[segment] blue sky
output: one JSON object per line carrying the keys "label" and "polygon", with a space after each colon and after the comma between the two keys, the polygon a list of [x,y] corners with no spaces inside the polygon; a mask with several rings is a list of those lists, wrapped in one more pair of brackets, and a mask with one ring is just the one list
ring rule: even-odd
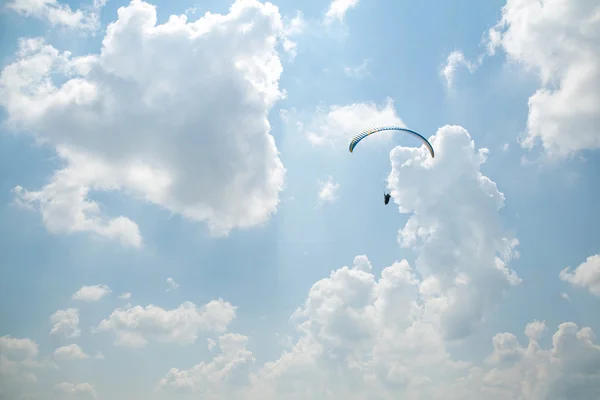
{"label": "blue sky", "polygon": [[[599,189],[600,59],[594,49],[600,44],[598,7],[584,0],[413,2],[350,0],[263,3],[251,0],[202,2],[184,1],[30,2],[11,0],[2,4],[0,101],[3,122],[0,135],[0,383],[0,398],[213,399],[462,398],[588,399],[600,395],[600,347],[592,332],[600,331],[597,307],[600,285]],[[403,124],[429,138],[437,154],[432,161],[416,139],[400,133],[372,135],[351,154],[346,149],[351,137],[369,126]],[[385,207],[380,196],[386,184],[394,199]]]}

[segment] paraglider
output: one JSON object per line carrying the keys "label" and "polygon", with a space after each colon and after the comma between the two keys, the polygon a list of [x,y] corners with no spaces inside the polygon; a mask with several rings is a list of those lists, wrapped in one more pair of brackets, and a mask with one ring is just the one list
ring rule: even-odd
{"label": "paraglider", "polygon": [[387,205],[389,203],[391,195],[390,193],[385,193],[384,191],[384,204]]}
{"label": "paraglider", "polygon": [[[435,158],[434,150],[432,146],[426,138],[420,134],[412,130],[398,126],[384,126],[380,127],[371,128],[361,132],[352,139],[349,145],[349,150],[351,154],[359,142],[368,136],[372,134],[377,132],[394,130],[398,131],[402,131],[410,134],[416,137],[422,141],[430,153],[432,158]],[[391,193],[384,193],[384,204],[386,205],[390,202]]]}

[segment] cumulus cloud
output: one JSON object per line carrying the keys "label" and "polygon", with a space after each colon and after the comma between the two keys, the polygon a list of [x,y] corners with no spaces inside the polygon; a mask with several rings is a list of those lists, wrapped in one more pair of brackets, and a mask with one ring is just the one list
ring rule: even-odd
{"label": "cumulus cloud", "polygon": [[68,339],[79,337],[81,333],[79,326],[79,310],[76,308],[68,308],[70,309],[56,311],[50,318],[50,320],[53,325],[50,334],[53,335],[61,335]]}
{"label": "cumulus cloud", "polygon": [[11,355],[20,358],[31,358],[37,356],[39,351],[38,344],[34,341],[30,339],[26,338],[16,338],[9,336],[2,336],[0,339],[0,354]]}
{"label": "cumulus cloud", "polygon": [[[55,233],[92,232],[138,247],[142,242],[137,224],[126,217],[109,217],[91,197],[94,192],[118,191],[145,200],[196,221],[204,221],[213,235],[225,235],[234,228],[248,228],[265,222],[277,209],[285,174],[267,117],[274,103],[284,96],[278,85],[282,69],[278,51],[286,30],[277,6],[252,0],[239,0],[232,5],[227,15],[209,14],[189,23],[186,16],[172,16],[163,25],[157,25],[156,7],[139,0],[133,0],[128,6],[119,8],[117,20],[108,26],[100,53],[79,57],[60,51],[38,39],[21,41],[17,60],[3,69],[0,79],[0,104],[6,109],[8,125],[17,130],[31,132],[39,139],[55,147],[65,166],[54,174],[50,183],[35,192],[17,186],[14,193],[21,202],[39,208],[48,229]],[[64,82],[52,81],[58,75]]]}
{"label": "cumulus cloud", "polygon": [[168,371],[165,377],[160,380],[159,387],[162,391],[173,390],[179,392],[190,392],[195,393],[200,392],[207,398],[218,398],[225,393],[239,393],[240,389],[248,386],[250,382],[250,368],[255,360],[251,352],[246,349],[248,338],[242,335],[229,333],[219,337],[218,344],[221,351],[213,360],[207,363],[203,362],[187,370],[173,368]]}
{"label": "cumulus cloud", "polygon": [[106,0],[94,0],[93,9],[88,11],[77,10],[72,11],[69,5],[60,3],[56,0],[8,0],[5,6],[24,17],[33,17],[43,21],[53,26],[61,26],[74,29],[81,29],[87,31],[94,31],[98,29],[100,25],[99,21],[98,10],[104,6]]}
{"label": "cumulus cloud", "polygon": [[199,332],[224,332],[236,315],[236,307],[220,299],[209,302],[199,309],[193,302],[185,302],[175,309],[167,310],[153,305],[132,307],[131,305],[114,310],[109,317],[101,321],[96,331],[111,331],[116,335],[115,345],[136,348],[144,347],[152,340],[165,343],[175,343],[181,345],[193,344],[197,340]]}
{"label": "cumulus cloud", "polygon": [[441,69],[440,74],[445,78],[448,89],[453,86],[455,73],[458,67],[463,66],[467,68],[471,73],[475,72],[483,60],[482,56],[478,58],[477,62],[472,62],[466,59],[462,51],[453,51],[448,55],[445,66]]}
{"label": "cumulus cloud", "polygon": [[328,23],[335,21],[343,22],[344,18],[346,14],[350,9],[354,9],[358,4],[360,0],[332,0],[327,11],[325,15],[325,22]]}
{"label": "cumulus cloud", "polygon": [[58,348],[54,352],[54,359],[58,361],[72,360],[79,359],[86,359],[90,357],[90,356],[84,353],[81,347],[76,344],[72,344]]}
{"label": "cumulus cloud", "polygon": [[509,261],[519,254],[515,251],[519,241],[505,232],[499,211],[504,207],[505,198],[491,179],[481,173],[480,168],[487,158],[489,149],[476,149],[474,141],[464,128],[457,126],[443,126],[429,139],[436,152],[436,157],[432,159],[425,147],[397,147],[391,151],[392,170],[388,178],[388,184],[394,201],[401,212],[411,214],[406,224],[399,232],[398,239],[402,246],[415,248],[420,252],[416,261],[417,270],[434,290],[428,290],[428,305],[442,311],[441,317],[446,335],[453,338],[466,337],[482,318],[486,311],[495,306],[509,287],[520,283],[520,278],[508,266]]}
{"label": "cumulus cloud", "polygon": [[90,398],[97,399],[98,395],[93,384],[87,383],[77,383],[63,382],[55,385],[55,392],[62,395],[71,396],[78,398]]}
{"label": "cumulus cloud", "polygon": [[[343,146],[347,146],[349,141],[354,136],[363,130],[374,126],[383,125],[397,125],[404,126],[403,122],[398,116],[394,107],[394,103],[392,99],[387,99],[385,104],[379,105],[372,102],[358,103],[343,106],[337,105],[330,106],[326,109],[322,108],[318,109],[316,114],[309,123],[305,130],[308,140],[314,145],[318,146],[322,145]],[[390,137],[390,133],[382,132],[374,137],[368,142],[373,143]]]}
{"label": "cumulus cloud", "polygon": [[73,294],[72,299],[77,300],[89,302],[93,302],[98,301],[103,297],[111,293],[110,289],[107,285],[99,284],[98,285],[88,286],[82,286],[78,291]]}
{"label": "cumulus cloud", "polygon": [[563,399],[574,399],[583,400],[597,397],[600,393],[600,347],[594,343],[595,335],[589,327],[580,328],[572,322],[562,323],[552,338],[552,347],[546,350],[541,347],[539,341],[546,330],[546,323],[535,321],[527,325],[525,332],[528,339],[528,346],[521,346],[515,336],[509,333],[498,334],[493,338],[494,351],[488,358],[486,365],[472,368],[467,378],[455,385],[456,395],[463,394],[474,399],[478,396],[492,399],[513,398],[542,399],[554,400]]}
{"label": "cumulus cloud", "polygon": [[31,371],[32,368],[44,365],[35,359],[39,353],[39,347],[36,342],[28,338],[17,338],[10,336],[2,336],[0,339],[0,398],[15,398],[23,389],[37,383],[38,379],[36,374]]}
{"label": "cumulus cloud", "polygon": [[327,181],[318,181],[319,186],[318,197],[319,204],[323,204],[326,202],[334,202],[337,198],[337,192],[340,186],[340,184],[333,181],[333,177],[328,177]]}
{"label": "cumulus cloud", "polygon": [[595,296],[600,296],[600,253],[589,257],[573,271],[571,271],[571,267],[567,267],[562,270],[559,275],[560,279],[573,285],[586,289]]}
{"label": "cumulus cloud", "polygon": [[297,11],[293,19],[284,18],[284,25],[283,30],[282,45],[285,52],[289,54],[292,60],[296,57],[297,53],[297,43],[290,39],[304,32],[307,28],[307,23],[304,19],[302,12]]}
{"label": "cumulus cloud", "polygon": [[491,341],[492,352],[481,362],[467,362],[454,359],[449,353],[441,324],[435,315],[446,311],[430,302],[431,293],[436,292],[434,285],[429,285],[429,290],[422,289],[427,279],[422,277],[404,260],[385,268],[377,277],[367,256],[356,256],[352,266],[339,268],[313,285],[304,304],[291,316],[299,335],[292,347],[275,360],[254,367],[254,356],[247,349],[247,338],[239,335],[224,335],[218,340],[222,351],[213,360],[201,363],[187,370],[172,368],[159,383],[160,390],[202,394],[207,398],[254,399],[381,399],[404,398],[465,400],[518,398],[556,400],[568,398],[582,400],[597,397],[600,387],[600,349],[590,328],[580,328],[570,322],[561,324],[553,336],[550,349],[541,348],[540,342],[548,330],[544,321],[531,321],[524,331],[529,343],[523,347],[513,333],[498,333]]}
{"label": "cumulus cloud", "polygon": [[168,286],[169,287],[165,290],[168,291],[166,292],[177,289],[179,286],[172,278],[168,277],[166,281]]}
{"label": "cumulus cloud", "polygon": [[597,2],[586,0],[549,0],[533,2],[526,0],[508,0],[502,10],[502,18],[489,32],[489,49],[492,54],[498,49],[504,50],[511,61],[519,62],[539,75],[542,86],[529,99],[529,114],[527,124],[527,135],[521,144],[528,149],[540,142],[549,155],[561,157],[570,155],[585,149],[600,149],[600,51],[600,6]]}
{"label": "cumulus cloud", "polygon": [[8,386],[27,384],[33,384],[37,383],[37,376],[24,368],[25,365],[21,362],[13,360],[0,353],[0,394],[14,388]]}
{"label": "cumulus cloud", "polygon": [[122,294],[118,297],[121,299],[127,300],[131,298],[132,294],[130,292],[126,292]]}

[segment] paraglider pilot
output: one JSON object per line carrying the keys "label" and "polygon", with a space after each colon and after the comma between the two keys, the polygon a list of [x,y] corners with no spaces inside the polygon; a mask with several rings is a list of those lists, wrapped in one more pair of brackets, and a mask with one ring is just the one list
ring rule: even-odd
{"label": "paraglider pilot", "polygon": [[387,193],[384,192],[384,204],[386,205],[388,204],[390,200],[391,194]]}

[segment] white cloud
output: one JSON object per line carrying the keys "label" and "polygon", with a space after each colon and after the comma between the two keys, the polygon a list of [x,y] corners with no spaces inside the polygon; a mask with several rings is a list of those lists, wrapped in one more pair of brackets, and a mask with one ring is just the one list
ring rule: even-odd
{"label": "white cloud", "polygon": [[31,206],[38,205],[46,228],[53,234],[68,234],[78,232],[91,232],[112,239],[118,240],[125,246],[139,247],[142,241],[137,224],[127,218],[122,216],[112,219],[105,218],[100,215],[100,207],[98,203],[85,199],[91,188],[82,185],[82,181],[75,179],[75,175],[79,173],[86,167],[94,168],[93,162],[87,165],[81,164],[75,168],[64,169],[54,174],[51,183],[47,184],[42,190],[33,192],[27,191],[17,185],[13,191],[19,203]]}
{"label": "white cloud", "polygon": [[595,296],[600,296],[600,253],[587,258],[586,261],[581,264],[573,271],[571,271],[571,267],[567,267],[562,270],[559,275],[560,279],[576,286],[587,289]]}
{"label": "white cloud", "polygon": [[101,284],[90,286],[82,286],[78,291],[73,294],[72,299],[77,300],[89,302],[93,302],[98,301],[103,297],[111,293],[112,292],[108,286]]}
{"label": "white cloud", "polygon": [[99,323],[97,331],[112,331],[116,336],[115,345],[136,348],[144,347],[152,340],[165,343],[176,343],[180,345],[192,344],[197,340],[199,332],[224,332],[236,315],[236,307],[222,300],[214,300],[200,308],[190,302],[185,302],[175,309],[167,310],[153,305],[132,307],[131,305],[114,310],[110,316]]}
{"label": "white cloud", "polygon": [[95,9],[99,9],[104,7],[106,4],[108,0],[93,0],[93,6]]}
{"label": "white cloud", "polygon": [[168,291],[166,292],[177,289],[179,286],[172,278],[168,277],[166,281],[168,286],[169,287],[165,290]]}
{"label": "white cloud", "polygon": [[348,10],[353,9],[359,4],[359,0],[332,0],[328,9],[325,15],[325,22],[330,23],[336,20],[342,22]]}
{"label": "white cloud", "polygon": [[541,348],[539,341],[546,328],[546,324],[536,321],[527,326],[526,332],[529,342],[526,347],[521,346],[514,335],[507,333],[496,335],[494,339],[494,350],[486,365],[472,369],[469,376],[462,384],[462,391],[469,392],[469,398],[485,397],[493,399],[510,398],[545,399],[551,400],[566,399],[585,399],[597,397],[600,392],[600,346],[593,343],[595,337],[591,329],[586,327],[580,329],[573,322],[566,322],[560,325],[552,338],[552,348],[548,349]]}
{"label": "white cloud", "polygon": [[132,294],[130,292],[126,292],[122,294],[118,297],[121,299],[127,300],[131,298]]}
{"label": "white cloud", "polygon": [[38,344],[34,341],[30,339],[26,338],[16,338],[9,336],[2,336],[0,339],[0,354],[9,354],[15,357],[20,358],[31,358],[37,356],[39,351]]}
{"label": "white cloud", "polygon": [[[434,286],[428,291],[421,291],[424,281],[404,259],[384,269],[378,277],[373,274],[371,264],[365,256],[356,256],[352,267],[341,267],[313,285],[304,304],[294,314],[292,320],[297,323],[299,339],[276,360],[254,369],[254,356],[247,349],[247,338],[239,335],[223,335],[219,341],[222,352],[209,362],[202,362],[186,371],[173,367],[159,383],[161,390],[200,393],[207,398],[300,400],[308,398],[321,399],[390,399],[394,398],[421,399],[477,400],[483,398],[494,400],[512,398],[558,400],[595,398],[600,388],[600,349],[590,328],[580,328],[569,322],[561,324],[554,335],[550,349],[543,349],[539,342],[548,331],[544,321],[533,321],[524,328],[529,343],[523,347],[512,333],[499,333],[492,339],[493,351],[483,362],[466,362],[452,359],[436,314],[447,312],[431,303],[431,295],[437,291]],[[224,348],[224,337],[229,344]]]}
{"label": "white cloud", "polygon": [[221,394],[235,392],[240,388],[245,387],[249,384],[249,371],[255,360],[251,352],[246,349],[248,338],[242,335],[228,333],[219,337],[218,344],[222,351],[211,362],[207,363],[202,362],[188,370],[170,369],[165,376],[159,383],[159,388],[163,390],[169,390],[193,392],[202,392],[206,398],[222,398]]}
{"label": "white cloud", "polygon": [[210,338],[208,338],[207,341],[208,350],[211,351],[216,347],[217,343],[214,339]]}
{"label": "white cloud", "polygon": [[567,293],[563,292],[561,294],[561,298],[562,298],[567,301],[571,301],[571,299],[569,295]]}
{"label": "white cloud", "polygon": [[334,202],[337,198],[337,192],[340,187],[339,183],[334,182],[332,177],[328,177],[327,181],[318,181],[319,186],[318,199],[320,204],[327,202]]}
{"label": "white cloud", "polygon": [[304,32],[307,28],[307,23],[304,19],[302,12],[297,11],[295,17],[290,20],[287,18],[284,19],[284,25],[282,30],[283,34],[282,44],[283,48],[286,53],[290,54],[291,59],[295,58],[297,54],[297,43],[291,40],[290,38],[298,35]]}
{"label": "white cloud", "polygon": [[586,0],[549,0],[533,2],[526,0],[508,0],[502,11],[502,19],[489,32],[489,47],[492,54],[499,48],[503,49],[511,61],[519,62],[539,75],[542,85],[529,100],[529,112],[526,137],[522,143],[523,147],[532,148],[539,140],[549,155],[561,157],[570,155],[585,149],[600,149],[600,52],[597,47],[600,42],[600,6],[597,2]]}
{"label": "white cloud", "polygon": [[[50,183],[39,190],[31,192],[19,187],[14,192],[23,203],[39,207],[47,228],[55,233],[92,232],[135,246],[142,244],[138,226],[126,217],[108,218],[90,197],[93,191],[119,191],[145,200],[194,220],[206,222],[212,234],[223,235],[236,228],[247,228],[264,223],[276,212],[285,174],[267,117],[274,103],[283,97],[278,85],[282,69],[277,46],[285,36],[282,18],[274,5],[251,0],[238,0],[226,15],[208,14],[190,23],[184,16],[172,16],[164,25],[157,25],[155,6],[135,0],[126,7],[120,7],[118,20],[108,26],[101,53],[75,58],[41,42],[22,41],[18,60],[4,68],[0,80],[0,102],[7,111],[9,125],[16,129],[31,132],[38,138],[55,147],[66,166],[55,173]],[[69,78],[62,85],[54,86],[51,75]]]}
{"label": "white cloud", "polygon": [[484,58],[480,57],[478,58],[477,62],[472,62],[466,59],[461,51],[454,51],[449,54],[447,58],[446,65],[441,69],[440,74],[445,78],[448,89],[453,86],[454,78],[457,68],[461,66],[465,66],[471,73],[475,72],[482,62]]}
{"label": "white cloud", "polygon": [[33,384],[37,383],[37,377],[35,374],[28,371],[23,368],[24,366],[22,362],[11,360],[3,354],[0,354],[0,395],[11,386],[17,386],[25,384]]}
{"label": "white cloud", "polygon": [[31,368],[45,365],[34,359],[38,356],[39,350],[39,345],[34,341],[27,338],[17,338],[9,336],[2,336],[0,339],[0,398],[12,398],[24,388],[30,387],[38,382],[37,375],[31,372]]}
{"label": "white cloud", "polygon": [[[343,106],[335,105],[331,106],[326,109],[320,108],[306,129],[307,139],[314,145],[325,145],[342,146],[347,147],[351,138],[365,129],[380,125],[399,125],[404,126],[403,122],[398,116],[394,107],[394,103],[392,99],[387,99],[385,104],[379,106],[372,102],[364,103],[357,103]],[[371,143],[389,138],[390,134],[386,132],[382,132],[377,135],[373,135],[373,140],[370,140]],[[287,114],[285,118],[290,118]]]}
{"label": "white cloud", "polygon": [[435,280],[441,294],[434,295],[427,302],[427,306],[438,309],[447,336],[458,338],[466,336],[482,318],[486,311],[495,306],[509,287],[519,283],[520,279],[507,265],[510,260],[518,255],[515,249],[519,242],[504,231],[499,210],[504,207],[505,198],[492,180],[480,172],[481,165],[486,161],[489,152],[486,148],[477,150],[468,132],[460,126],[444,126],[429,140],[437,153],[433,160],[425,147],[397,147],[391,151],[392,170],[387,180],[394,201],[402,212],[411,214],[405,226],[399,232],[399,240],[403,247],[412,247],[420,251],[415,265],[423,278]]}
{"label": "white cloud", "polygon": [[98,395],[93,384],[87,383],[78,383],[76,384],[68,382],[63,382],[55,385],[55,391],[62,395],[72,396],[76,396],[82,398],[97,398]]}
{"label": "white cloud", "polygon": [[96,31],[99,27],[99,18],[96,11],[105,5],[106,0],[94,0],[94,10],[90,12],[85,12],[81,10],[72,11],[68,5],[59,3],[57,0],[8,0],[6,7],[13,10],[19,14],[26,17],[33,17],[44,21],[53,26],[59,26],[90,31]]}
{"label": "white cloud", "polygon": [[81,347],[76,344],[72,344],[58,348],[54,352],[54,360],[61,361],[77,359],[85,359],[89,358],[89,355],[85,354],[81,348]]}
{"label": "white cloud", "polygon": [[56,311],[50,318],[50,320],[53,326],[50,332],[51,335],[62,335],[67,339],[79,337],[81,333],[79,326],[79,310],[75,308],[68,308],[70,309]]}

